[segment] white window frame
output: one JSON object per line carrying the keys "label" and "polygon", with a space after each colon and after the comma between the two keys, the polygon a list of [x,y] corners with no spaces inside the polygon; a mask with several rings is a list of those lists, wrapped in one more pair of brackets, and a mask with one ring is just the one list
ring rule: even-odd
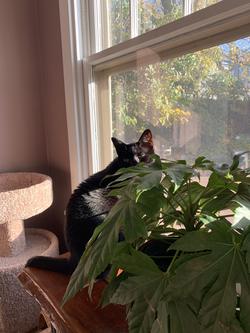
{"label": "white window frame", "polygon": [[[102,50],[102,46],[109,46],[109,41],[103,39],[102,29],[108,33],[108,25],[102,13],[108,10],[104,6],[105,0],[60,0],[60,10],[63,56],[65,88],[71,168],[73,183],[77,183],[88,174],[96,171],[105,165],[111,158],[111,145],[110,141],[111,129],[111,118],[104,110],[110,110],[110,98],[107,94],[110,84],[109,74],[122,69],[136,67],[137,62],[141,61],[140,54],[143,54],[143,62],[147,63],[175,57],[184,54],[250,35],[250,0],[223,0],[213,5],[158,28],[114,46]],[[89,17],[97,17],[97,24],[93,26],[93,19],[89,21]],[[78,54],[82,59],[76,59]],[[150,52],[144,52],[150,48]],[[157,57],[151,55],[156,53]],[[187,5],[191,0],[187,0]]]}

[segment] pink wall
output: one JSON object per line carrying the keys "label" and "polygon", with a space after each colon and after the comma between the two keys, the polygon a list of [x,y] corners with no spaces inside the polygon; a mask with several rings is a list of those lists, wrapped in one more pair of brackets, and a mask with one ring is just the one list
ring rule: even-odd
{"label": "pink wall", "polygon": [[27,225],[47,228],[53,231],[63,240],[64,210],[71,191],[69,159],[63,77],[59,12],[58,0],[0,0],[0,172],[9,171],[26,171],[31,170],[49,174],[53,178],[54,198],[53,206],[41,215],[28,221]]}
{"label": "pink wall", "polygon": [[41,74],[42,113],[44,118],[47,155],[49,170],[49,174],[52,178],[54,183],[54,203],[53,210],[48,211],[47,227],[62,237],[64,222],[64,211],[71,192],[69,154],[68,145],[64,85],[62,57],[60,28],[59,5],[58,0],[38,0],[39,29],[38,33]]}
{"label": "pink wall", "polygon": [[37,13],[35,2],[31,0],[13,1],[15,0],[1,0],[0,3],[0,171],[35,170],[47,170],[47,160],[44,129],[41,108],[39,66],[37,55],[37,33],[36,29]]}

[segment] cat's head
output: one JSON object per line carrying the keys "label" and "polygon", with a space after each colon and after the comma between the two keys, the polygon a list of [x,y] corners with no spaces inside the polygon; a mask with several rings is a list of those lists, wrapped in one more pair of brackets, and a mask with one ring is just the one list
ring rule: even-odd
{"label": "cat's head", "polygon": [[127,144],[116,138],[112,137],[111,139],[115,147],[118,157],[118,158],[123,166],[126,167],[133,166],[140,162],[146,162],[146,163],[150,161],[150,155],[154,153],[152,134],[150,130],[146,129],[142,134],[138,141],[134,143]]}

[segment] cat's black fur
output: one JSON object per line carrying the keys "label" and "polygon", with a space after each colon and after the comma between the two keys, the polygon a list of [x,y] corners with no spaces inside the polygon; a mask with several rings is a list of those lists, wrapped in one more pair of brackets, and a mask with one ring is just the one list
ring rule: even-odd
{"label": "cat's black fur", "polygon": [[67,245],[70,253],[70,258],[68,259],[39,256],[31,258],[25,266],[35,267],[65,273],[72,273],[76,267],[85,249],[87,243],[91,237],[95,229],[104,219],[109,211],[116,202],[116,198],[107,196],[108,191],[107,186],[115,177],[104,178],[109,175],[113,175],[118,169],[135,165],[139,162],[146,162],[150,161],[150,155],[154,153],[152,135],[150,130],[145,130],[137,143],[126,144],[115,138],[111,138],[117,153],[117,157],[103,170],[91,176],[80,184],[73,193],[68,203],[66,211],[66,227],[65,232]]}

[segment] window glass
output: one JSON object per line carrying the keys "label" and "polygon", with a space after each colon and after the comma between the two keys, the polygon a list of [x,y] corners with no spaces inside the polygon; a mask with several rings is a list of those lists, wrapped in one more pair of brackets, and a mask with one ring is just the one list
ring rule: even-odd
{"label": "window glass", "polygon": [[220,1],[221,0],[107,0],[107,5],[108,27],[109,35],[107,47],[112,46],[156,28],[185,16],[203,8],[207,7]]}
{"label": "window glass", "polygon": [[[229,162],[233,155],[242,151],[250,150],[250,37],[207,49],[155,64],[139,67],[135,70],[129,70],[110,75],[111,87],[111,98],[112,128],[113,134],[128,143],[138,139],[138,134],[146,128],[150,128],[154,134],[156,151],[162,158],[175,159],[186,159],[191,161],[198,155],[203,155],[220,163]],[[242,166],[250,167],[247,157],[242,157]]]}
{"label": "window glass", "polygon": [[106,46],[111,46],[122,42],[131,38],[131,29],[130,6],[130,1],[128,0],[107,0],[108,2],[108,12],[109,18],[108,22],[109,28],[109,45]]}

